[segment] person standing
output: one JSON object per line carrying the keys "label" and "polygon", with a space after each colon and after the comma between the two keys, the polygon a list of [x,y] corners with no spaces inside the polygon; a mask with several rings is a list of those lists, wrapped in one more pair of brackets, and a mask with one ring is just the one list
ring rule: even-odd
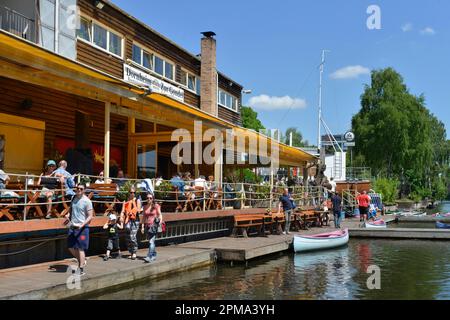
{"label": "person standing", "polygon": [[94,212],[92,202],[85,194],[85,190],[86,188],[84,184],[78,184],[76,188],[76,194],[72,200],[69,212],[65,217],[66,219],[66,224],[69,224],[68,240],[68,246],[70,253],[78,260],[78,268],[77,272],[80,276],[85,274],[84,269],[86,265],[86,257],[85,253],[89,247],[89,225],[92,220]]}
{"label": "person standing", "polygon": [[141,233],[146,234],[149,241],[149,250],[147,256],[144,260],[147,264],[155,260],[157,255],[155,243],[158,231],[159,225],[163,223],[162,218],[161,209],[160,205],[155,202],[154,201],[153,195],[148,193],[147,196],[147,202],[143,209],[143,213],[141,223]]}
{"label": "person standing", "polygon": [[293,203],[294,199],[292,197],[289,192],[289,189],[285,188],[283,194],[279,199],[278,214],[282,213],[280,212],[282,207],[285,214],[285,230],[282,234],[289,234],[290,227],[291,217],[293,210]]}
{"label": "person standing", "polygon": [[342,219],[342,200],[338,193],[333,193],[331,198],[333,210],[334,220],[335,228],[341,228],[340,224]]}
{"label": "person standing", "polygon": [[365,222],[367,219],[369,207],[371,200],[370,196],[366,194],[368,193],[364,190],[362,193],[357,196],[357,200],[361,216],[360,222]]}
{"label": "person standing", "polygon": [[135,261],[137,257],[136,255],[138,250],[137,233],[139,229],[139,214],[141,211],[141,203],[135,196],[136,191],[132,187],[129,192],[128,201],[124,202],[122,208],[120,218],[124,225],[126,230],[128,250],[131,255],[130,258]]}

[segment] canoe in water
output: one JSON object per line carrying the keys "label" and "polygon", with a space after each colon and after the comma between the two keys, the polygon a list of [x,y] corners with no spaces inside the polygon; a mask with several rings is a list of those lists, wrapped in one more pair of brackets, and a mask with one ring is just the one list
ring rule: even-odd
{"label": "canoe in water", "polygon": [[446,224],[441,222],[436,222],[436,228],[441,229],[450,229],[450,224]]}
{"label": "canoe in water", "polygon": [[383,220],[376,220],[378,221],[370,222],[366,222],[365,224],[365,228],[372,229],[386,229],[387,227],[387,225],[385,221]]}
{"label": "canoe in water", "polygon": [[328,249],[342,246],[348,243],[349,239],[349,233],[347,228],[346,230],[320,234],[308,236],[294,236],[294,251],[298,253],[299,252],[304,252],[311,251]]}

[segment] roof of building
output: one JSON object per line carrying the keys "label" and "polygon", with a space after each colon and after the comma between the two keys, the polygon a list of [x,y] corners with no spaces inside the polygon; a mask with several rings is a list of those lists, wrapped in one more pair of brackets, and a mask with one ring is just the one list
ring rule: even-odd
{"label": "roof of building", "polygon": [[[103,0],[105,3],[114,9],[135,22],[142,26],[151,32],[155,34],[161,38],[185,53],[189,55],[193,58],[201,62],[201,58],[197,55],[194,54],[190,52],[186,49],[176,43],[157,31],[138,19],[111,2],[110,0]],[[228,80],[233,82],[242,88],[245,87],[223,73],[219,71],[218,70],[219,75]]]}

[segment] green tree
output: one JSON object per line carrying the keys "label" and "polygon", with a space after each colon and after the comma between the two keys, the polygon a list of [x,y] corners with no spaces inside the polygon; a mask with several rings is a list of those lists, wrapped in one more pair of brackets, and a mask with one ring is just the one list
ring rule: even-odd
{"label": "green tree", "polygon": [[243,106],[242,105],[241,110],[242,124],[244,128],[252,129],[258,132],[262,129],[266,129],[258,118],[258,113],[254,111],[251,107]]}
{"label": "green tree", "polygon": [[304,141],[301,133],[297,128],[291,127],[286,130],[286,133],[283,140],[288,146],[290,142],[290,136],[291,132],[293,136],[292,142],[293,140],[293,146],[296,147],[304,147],[308,145],[308,141]]}
{"label": "green tree", "polygon": [[445,127],[426,107],[424,95],[416,96],[410,93],[401,76],[392,68],[386,69],[372,71],[371,80],[371,85],[366,85],[365,90],[361,97],[361,111],[352,118],[352,126],[357,138],[357,144],[355,148],[356,157],[361,157],[367,165],[371,167],[373,174],[390,178],[398,178],[408,194],[413,191],[423,193],[424,188],[431,189],[431,183],[438,173],[442,173],[448,154]]}

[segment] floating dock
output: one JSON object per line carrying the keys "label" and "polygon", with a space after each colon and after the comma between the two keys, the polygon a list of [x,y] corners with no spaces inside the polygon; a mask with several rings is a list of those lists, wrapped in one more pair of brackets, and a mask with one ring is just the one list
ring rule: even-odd
{"label": "floating dock", "polygon": [[183,248],[198,249],[206,249],[215,250],[219,261],[228,262],[243,262],[260,257],[288,250],[293,242],[293,234],[287,235],[271,235],[267,237],[244,238],[221,238],[195,242],[183,244],[179,246]]}
{"label": "floating dock", "polygon": [[349,232],[351,238],[369,238],[402,239],[434,240],[450,240],[450,230],[438,229],[414,229],[410,228],[376,229],[364,229],[350,229]]}

